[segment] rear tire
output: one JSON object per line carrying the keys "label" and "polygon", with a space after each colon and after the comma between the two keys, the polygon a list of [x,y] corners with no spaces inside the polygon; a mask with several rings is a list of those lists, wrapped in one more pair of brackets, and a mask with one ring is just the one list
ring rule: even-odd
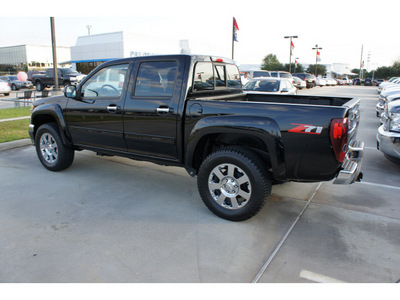
{"label": "rear tire", "polygon": [[35,84],[37,92],[38,91],[42,91],[44,88],[43,84],[39,81],[38,80]]}
{"label": "rear tire", "polygon": [[263,162],[255,153],[243,147],[230,147],[225,149],[217,151],[211,154],[203,161],[198,174],[198,189],[204,203],[213,213],[222,218],[232,221],[241,221],[249,219],[258,213],[263,206],[265,198],[269,196],[271,192],[271,180]]}
{"label": "rear tire", "polygon": [[35,139],[35,146],[37,155],[39,159],[43,166],[49,170],[54,171],[60,171],[65,169],[69,167],[72,163],[74,159],[74,150],[65,146],[62,142],[62,140],[60,136],[58,127],[56,123],[48,123],[40,126],[37,132]]}

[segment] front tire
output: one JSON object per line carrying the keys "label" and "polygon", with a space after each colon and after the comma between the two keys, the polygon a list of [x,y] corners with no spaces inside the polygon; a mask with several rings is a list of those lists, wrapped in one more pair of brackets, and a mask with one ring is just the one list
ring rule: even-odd
{"label": "front tire", "polygon": [[74,157],[74,150],[65,146],[62,142],[62,140],[60,136],[58,127],[56,123],[48,123],[40,126],[37,132],[35,139],[35,146],[37,155],[39,159],[43,166],[49,170],[54,171],[59,171],[63,170],[67,168],[72,164]]}
{"label": "front tire", "polygon": [[263,205],[265,198],[269,196],[271,192],[271,180],[263,162],[255,153],[243,147],[232,147],[217,151],[211,154],[205,159],[200,168],[198,175],[198,189],[204,203],[213,213],[222,218],[232,221],[241,221],[246,220],[256,215]]}

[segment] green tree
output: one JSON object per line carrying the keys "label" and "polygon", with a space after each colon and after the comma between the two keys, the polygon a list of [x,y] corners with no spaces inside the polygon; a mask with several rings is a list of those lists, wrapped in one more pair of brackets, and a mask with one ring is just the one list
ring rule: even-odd
{"label": "green tree", "polygon": [[308,73],[313,74],[317,76],[318,75],[322,75],[322,76],[326,75],[326,73],[327,71],[325,66],[320,64],[317,65],[317,74],[315,74],[316,65],[314,64],[310,65],[306,71]]}
{"label": "green tree", "polygon": [[384,66],[377,68],[374,73],[374,78],[390,79],[392,77],[400,77],[400,60],[398,60],[394,62],[392,66],[388,67],[389,66]]}
{"label": "green tree", "polygon": [[262,70],[274,71],[278,71],[283,69],[283,65],[280,63],[275,54],[269,54],[263,59],[261,67]]}
{"label": "green tree", "polygon": [[[370,74],[366,69],[362,69],[363,78],[361,79],[369,78],[369,74]],[[357,74],[359,75],[355,77],[358,78],[360,77],[360,69],[354,68],[356,69],[352,69],[351,72]]]}
{"label": "green tree", "polygon": [[[291,72],[294,73],[303,73],[304,71],[304,67],[300,64],[298,62],[297,67],[295,67],[295,63],[291,63]],[[289,71],[289,64],[285,64],[282,69],[284,71],[290,72]]]}

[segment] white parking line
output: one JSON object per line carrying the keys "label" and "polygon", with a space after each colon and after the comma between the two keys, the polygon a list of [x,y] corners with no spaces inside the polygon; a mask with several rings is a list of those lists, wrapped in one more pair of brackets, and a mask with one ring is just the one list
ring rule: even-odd
{"label": "white parking line", "polygon": [[345,281],[342,281],[334,278],[319,274],[306,270],[302,270],[300,273],[299,277],[310,280],[315,282],[322,283],[345,283]]}
{"label": "white parking line", "polygon": [[261,268],[260,270],[253,280],[252,283],[258,283],[264,273],[277,254],[296,225],[308,207],[318,191],[322,184],[322,182],[320,182],[308,200],[304,207],[295,220],[291,226],[281,240],[270,256]]}
{"label": "white parking line", "polygon": [[396,190],[400,190],[400,187],[396,186],[394,186],[382,184],[373,183],[369,182],[362,181],[358,184],[361,184],[373,186],[384,188],[394,189]]}

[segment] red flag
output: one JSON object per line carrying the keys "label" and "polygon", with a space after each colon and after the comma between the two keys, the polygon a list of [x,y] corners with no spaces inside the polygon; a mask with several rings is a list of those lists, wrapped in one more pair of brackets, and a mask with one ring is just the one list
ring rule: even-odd
{"label": "red flag", "polygon": [[291,42],[291,49],[292,51],[295,47],[293,42]]}
{"label": "red flag", "polygon": [[233,18],[233,40],[237,42],[238,42],[237,36],[237,32],[239,29],[238,25],[235,18]]}
{"label": "red flag", "polygon": [[239,30],[239,28],[235,18],[234,19],[234,26],[236,30]]}

